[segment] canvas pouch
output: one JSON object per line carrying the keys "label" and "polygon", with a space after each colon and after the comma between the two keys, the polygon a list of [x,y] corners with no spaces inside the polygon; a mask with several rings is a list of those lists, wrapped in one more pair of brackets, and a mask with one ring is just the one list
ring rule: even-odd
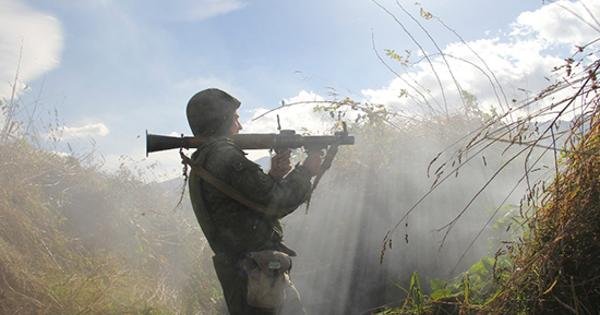
{"label": "canvas pouch", "polygon": [[291,258],[285,253],[273,250],[262,250],[264,251],[250,252],[242,261],[242,268],[247,275],[247,304],[254,307],[272,309],[279,308],[283,303],[285,299],[285,289],[290,286],[289,271],[291,268]]}

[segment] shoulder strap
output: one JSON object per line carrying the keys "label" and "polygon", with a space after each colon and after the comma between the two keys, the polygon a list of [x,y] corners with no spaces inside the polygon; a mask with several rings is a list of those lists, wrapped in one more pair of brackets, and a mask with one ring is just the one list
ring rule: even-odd
{"label": "shoulder strap", "polygon": [[[205,181],[230,198],[249,208],[268,215],[274,215],[281,211],[260,204],[249,199],[242,194],[233,187],[227,183],[214,176],[202,166],[195,163],[180,150],[180,155],[183,163],[191,166],[197,174]],[[292,212],[289,209],[285,209],[288,212]]]}
{"label": "shoulder strap", "polygon": [[[202,214],[195,213],[199,222],[201,228],[213,252],[217,253],[217,248],[214,247],[217,232],[215,223],[209,210],[208,210],[204,195],[200,194],[199,198],[197,200],[199,208],[193,210],[198,211]],[[187,172],[186,167],[191,164],[186,162],[191,160],[184,154],[182,148],[180,148],[179,152],[182,159],[182,164],[184,164],[184,175],[187,181]],[[199,183],[201,191],[202,189],[202,183]],[[206,157],[203,158],[206,160]],[[192,188],[190,185],[190,189]]]}

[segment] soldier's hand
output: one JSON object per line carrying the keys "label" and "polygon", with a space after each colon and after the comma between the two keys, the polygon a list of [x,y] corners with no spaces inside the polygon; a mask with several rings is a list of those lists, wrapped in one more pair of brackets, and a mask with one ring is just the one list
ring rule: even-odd
{"label": "soldier's hand", "polygon": [[310,172],[312,176],[316,176],[319,173],[322,161],[321,157],[322,153],[319,149],[315,151],[308,151],[308,155],[306,159],[304,161],[302,165],[302,166]]}
{"label": "soldier's hand", "polygon": [[291,150],[287,149],[289,150],[282,151],[274,155],[271,159],[271,168],[269,172],[270,176],[275,179],[279,179],[283,178],[286,174],[290,172],[291,168],[291,164],[290,160],[291,154]]}

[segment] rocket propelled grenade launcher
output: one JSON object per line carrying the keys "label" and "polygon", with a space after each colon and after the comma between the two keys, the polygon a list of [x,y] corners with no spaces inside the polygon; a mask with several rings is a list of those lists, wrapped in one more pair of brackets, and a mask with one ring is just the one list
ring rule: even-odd
{"label": "rocket propelled grenade launcher", "polygon": [[[344,130],[331,135],[325,135],[305,136],[298,134],[293,130],[281,130],[279,134],[238,134],[228,137],[237,145],[242,149],[271,149],[275,150],[288,149],[294,149],[303,147],[308,151],[327,149],[329,146],[350,145],[354,145],[354,136],[349,136],[344,124]],[[146,131],[146,157],[149,153],[165,150],[183,148],[189,149],[199,147],[209,139],[207,138],[186,136],[178,137],[149,134]]]}
{"label": "rocket propelled grenade launcher", "polygon": [[[305,136],[297,134],[294,130],[282,130],[277,134],[273,133],[269,134],[237,134],[229,137],[234,143],[242,149],[271,149],[276,152],[287,149],[294,149],[303,147],[307,151],[321,151],[325,149],[327,153],[322,161],[320,169],[313,181],[311,192],[315,189],[324,173],[330,168],[338,150],[339,145],[354,145],[354,137],[348,135],[346,124],[342,122],[343,131],[335,132],[334,135],[327,135]],[[184,136],[178,137],[148,134],[146,130],[146,156],[152,152],[174,149],[183,149],[198,148],[209,139],[205,137],[196,137]],[[306,211],[309,211],[310,199],[310,193],[306,203]],[[182,159],[186,156],[180,151]]]}

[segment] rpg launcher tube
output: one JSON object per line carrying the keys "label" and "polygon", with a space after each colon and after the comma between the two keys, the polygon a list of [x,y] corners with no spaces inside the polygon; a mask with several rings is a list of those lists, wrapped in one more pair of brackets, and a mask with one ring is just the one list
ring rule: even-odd
{"label": "rpg launcher tube", "polygon": [[[354,137],[349,135],[345,132],[337,132],[333,135],[326,135],[304,136],[291,131],[283,131],[279,134],[237,134],[229,137],[234,143],[242,149],[283,149],[288,148],[293,149],[303,147],[313,149],[326,148],[330,145],[354,145]],[[186,136],[178,137],[150,134],[146,133],[146,156],[152,152],[181,148],[191,149],[199,147],[209,139],[205,137],[196,137]]]}

